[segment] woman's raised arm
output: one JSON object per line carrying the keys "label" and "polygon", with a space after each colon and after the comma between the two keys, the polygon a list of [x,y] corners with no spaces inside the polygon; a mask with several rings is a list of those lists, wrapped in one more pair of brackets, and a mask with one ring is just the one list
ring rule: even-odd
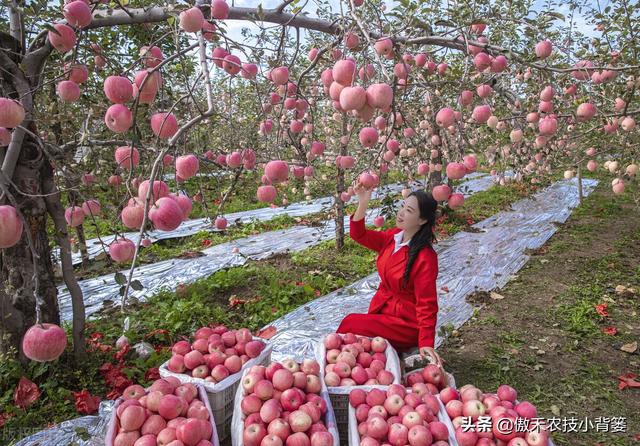
{"label": "woman's raised arm", "polygon": [[371,196],[372,190],[364,187],[362,184],[358,183],[354,187],[354,191],[358,197],[358,207],[354,214],[350,216],[350,236],[353,240],[362,245],[379,253],[392,235],[388,230],[383,232],[366,229],[365,222],[366,213]]}

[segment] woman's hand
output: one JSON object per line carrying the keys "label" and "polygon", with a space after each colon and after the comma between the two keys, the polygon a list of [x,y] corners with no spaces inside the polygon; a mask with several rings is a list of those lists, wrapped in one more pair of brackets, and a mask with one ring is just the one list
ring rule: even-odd
{"label": "woman's hand", "polygon": [[370,201],[372,193],[372,188],[367,188],[359,182],[355,182],[357,183],[353,186],[354,193],[357,195],[359,202],[366,203]]}
{"label": "woman's hand", "polygon": [[420,355],[424,358],[432,357],[430,358],[432,358],[431,362],[438,366],[442,368],[443,366],[443,362],[444,362],[441,357],[437,354],[434,348],[430,347],[423,347],[421,348],[420,349]]}

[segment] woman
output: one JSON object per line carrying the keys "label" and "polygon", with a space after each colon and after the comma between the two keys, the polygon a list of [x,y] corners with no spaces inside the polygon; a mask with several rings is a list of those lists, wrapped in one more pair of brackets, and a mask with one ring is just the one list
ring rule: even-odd
{"label": "woman", "polygon": [[383,336],[399,351],[409,350],[417,346],[422,357],[430,356],[435,364],[442,367],[442,360],[434,349],[436,324],[438,309],[436,282],[438,274],[438,259],[432,244],[435,239],[433,231],[436,215],[437,203],[430,194],[423,191],[414,191],[405,200],[396,217],[396,228],[385,231],[366,230],[364,219],[372,191],[359,183],[353,188],[359,200],[356,212],[350,216],[350,236],[356,242],[379,253],[376,261],[381,280],[380,285],[371,302],[367,314],[350,314],[345,317],[338,328],[337,333],[353,333],[365,336]]}

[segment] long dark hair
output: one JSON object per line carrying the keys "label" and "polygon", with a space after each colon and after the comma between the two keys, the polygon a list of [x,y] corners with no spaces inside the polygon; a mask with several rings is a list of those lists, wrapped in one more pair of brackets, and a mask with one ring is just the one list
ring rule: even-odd
{"label": "long dark hair", "polygon": [[436,219],[437,201],[432,197],[431,193],[422,190],[418,190],[410,193],[407,198],[410,196],[415,196],[418,203],[420,218],[427,220],[413,236],[410,241],[409,245],[409,257],[403,278],[403,287],[407,285],[412,267],[420,251],[427,246],[431,247],[436,240],[434,229]]}

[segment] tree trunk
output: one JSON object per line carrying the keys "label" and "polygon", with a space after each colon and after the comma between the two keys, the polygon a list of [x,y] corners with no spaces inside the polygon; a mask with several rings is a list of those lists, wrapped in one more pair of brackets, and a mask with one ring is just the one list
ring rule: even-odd
{"label": "tree trunk", "polygon": [[[338,251],[341,251],[344,246],[344,239],[345,231],[344,229],[345,205],[341,198],[341,194],[345,191],[344,177],[345,171],[340,167],[337,168],[336,185],[336,229],[336,247]],[[343,114],[342,135],[345,135],[347,130],[347,121],[346,114]],[[340,153],[341,157],[347,155],[347,150],[346,145],[341,144]]]}
{"label": "tree trunk", "polygon": [[[41,307],[41,322],[60,324],[56,287],[47,231],[47,210],[44,198],[30,195],[41,195],[43,191],[43,183],[48,179],[52,179],[53,173],[51,165],[44,157],[42,152],[30,136],[25,136],[20,155],[13,179],[17,186],[24,194],[19,193],[12,187],[10,191],[17,201],[19,209],[26,219],[25,230],[29,230],[33,239],[35,252],[38,256],[35,266],[35,272],[39,279],[39,294],[43,303]],[[12,248],[0,250],[0,351],[8,353],[15,348],[19,353],[20,360],[25,360],[21,347],[21,339],[26,330],[36,322],[36,307],[34,284],[34,263],[26,235]]]}
{"label": "tree trunk", "polygon": [[583,200],[583,192],[582,173],[581,166],[578,166],[577,169],[578,192],[579,199],[579,203],[582,204]]}

